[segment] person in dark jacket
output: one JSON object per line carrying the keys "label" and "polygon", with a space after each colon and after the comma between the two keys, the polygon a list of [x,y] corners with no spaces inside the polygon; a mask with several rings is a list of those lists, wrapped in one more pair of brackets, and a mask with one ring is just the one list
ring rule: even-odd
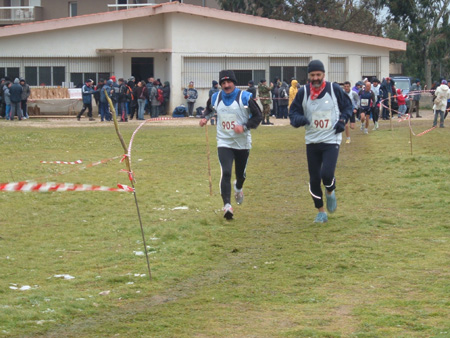
{"label": "person in dark jacket", "polygon": [[127,101],[127,86],[123,78],[119,78],[118,82],[119,86],[118,103],[118,114],[119,112],[121,118],[118,122],[128,122]]}
{"label": "person in dark jacket", "polygon": [[278,108],[279,98],[279,89],[281,85],[281,82],[279,78],[275,78],[273,84],[274,82],[274,85],[271,91],[272,95],[273,103],[273,108],[271,114],[271,116],[278,118],[279,118]]}
{"label": "person in dark jacket", "polygon": [[164,101],[161,106],[161,114],[163,115],[167,115],[167,108],[169,107],[170,95],[170,85],[169,81],[165,81],[163,86],[162,89],[163,93]]}
{"label": "person in dark jacket", "polygon": [[147,101],[149,97],[149,94],[146,85],[144,81],[140,81],[137,85],[136,93],[138,105],[138,120],[144,120],[145,106]]}
{"label": "person in dark jacket", "polygon": [[128,112],[130,116],[130,120],[132,120],[134,116],[137,111],[138,106],[137,99],[137,87],[135,83],[135,79],[133,76],[128,79],[127,86],[128,91],[127,92]]}
{"label": "person in dark jacket", "polygon": [[[395,83],[390,77],[386,77],[388,78],[383,79],[382,83],[380,87],[380,93],[382,96],[383,100],[383,104],[387,107],[389,106],[389,97],[391,97],[391,105],[393,100],[393,96],[397,95],[396,94],[395,91]],[[385,120],[390,120],[390,113],[388,108],[383,107],[382,114],[382,119]]]}
{"label": "person in dark jacket", "polygon": [[100,94],[100,109],[101,121],[111,121],[111,114],[109,110],[109,105],[105,92],[107,93],[110,98],[113,93],[112,84],[112,80],[108,80],[104,86],[103,86],[101,91]]}
{"label": "person in dark jacket", "polygon": [[5,78],[1,78],[0,81],[0,116],[1,118],[5,118],[5,106],[6,106],[4,98],[3,99],[4,93],[3,88],[6,81]]}
{"label": "person in dark jacket", "polygon": [[27,110],[27,101],[31,93],[29,85],[26,82],[24,78],[20,78],[20,85],[21,85],[23,89],[21,97],[21,106],[23,117],[23,119],[27,119],[29,118]]}
{"label": "person in dark jacket", "polygon": [[17,114],[19,120],[22,120],[21,102],[23,89],[18,78],[14,79],[14,83],[10,88],[11,111],[11,121],[14,121],[15,114]]}
{"label": "person in dark jacket", "polygon": [[218,82],[214,80],[212,82],[212,87],[209,92],[209,97],[212,97],[213,94],[220,91],[220,89],[218,87]]}
{"label": "person in dark jacket", "polygon": [[287,119],[288,117],[288,112],[289,94],[289,90],[287,82],[283,81],[279,90],[278,111],[278,115],[280,119]]}
{"label": "person in dark jacket", "polygon": [[158,99],[158,91],[162,90],[156,79],[153,83],[153,86],[150,93],[149,92],[149,96],[151,103],[151,117],[154,118],[158,118],[160,114],[161,110],[161,103]]}
{"label": "person in dark jacket", "polygon": [[[336,185],[335,170],[338,158],[339,149],[342,138],[342,133],[345,129],[345,125],[353,113],[352,103],[348,95],[344,93],[339,84],[325,81],[325,67],[321,60],[312,60],[308,65],[308,73],[309,83],[298,90],[297,94],[289,109],[290,124],[296,128],[305,126],[305,134],[306,152],[310,179],[309,190],[318,212],[314,222],[323,223],[328,221],[328,217],[324,209],[324,200],[326,195],[326,209],[331,213],[337,209],[337,202],[335,192]],[[326,191],[324,196],[321,186],[323,182]]]}
{"label": "person in dark jacket", "polygon": [[3,98],[5,105],[5,118],[6,120],[10,120],[11,103],[10,98],[10,88],[12,85],[13,84],[9,81],[5,81],[5,82],[2,88],[3,92]]}
{"label": "person in dark jacket", "polygon": [[256,87],[254,85],[254,81],[252,80],[251,79],[248,83],[248,87],[246,91],[250,92],[252,94],[252,98],[255,99],[256,99],[257,91],[256,92]]}
{"label": "person in dark jacket", "polygon": [[114,75],[110,77],[110,79],[112,82],[111,89],[112,87],[112,92],[111,99],[113,103],[115,111],[116,111],[116,117],[120,116],[119,115],[118,110],[118,100],[119,88],[119,84],[117,83],[117,79]]}
{"label": "person in dark jacket", "polygon": [[82,95],[83,107],[79,114],[77,116],[77,120],[80,121],[81,117],[88,108],[88,113],[89,121],[95,121],[95,120],[92,116],[92,96],[95,92],[93,88],[92,89],[93,81],[94,80],[88,79],[81,89]]}
{"label": "person in dark jacket", "polygon": [[106,81],[102,78],[100,78],[98,82],[97,86],[94,87],[95,92],[94,92],[93,96],[96,103],[96,105],[98,108],[98,114],[100,117],[100,93],[103,86],[105,82]]}

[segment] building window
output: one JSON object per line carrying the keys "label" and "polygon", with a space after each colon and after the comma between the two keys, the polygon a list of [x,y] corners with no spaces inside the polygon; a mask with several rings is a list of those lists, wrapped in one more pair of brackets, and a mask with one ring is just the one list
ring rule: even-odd
{"label": "building window", "polygon": [[30,86],[62,86],[65,81],[65,67],[49,67],[51,66],[41,67],[31,66],[29,67],[25,67],[25,78],[27,82]]}
{"label": "building window", "polygon": [[103,80],[107,80],[110,79],[110,73],[98,73],[98,80],[103,79]]}
{"label": "building window", "polygon": [[20,76],[20,68],[18,67],[7,67],[6,70],[6,76],[13,81],[17,78],[21,77]]}
{"label": "building window", "polygon": [[77,2],[69,2],[69,16],[72,17],[79,15],[77,13]]}
{"label": "building window", "polygon": [[52,73],[53,86],[62,86],[65,81],[65,67],[53,67],[53,75]]}
{"label": "building window", "polygon": [[265,72],[265,70],[253,70],[249,69],[251,70],[233,70],[235,74],[237,82],[237,86],[248,86],[248,82],[252,80],[256,82],[256,83],[264,76]]}
{"label": "building window", "polygon": [[362,57],[361,62],[361,77],[364,78],[380,77],[380,70],[379,72],[380,66],[380,58],[378,57]]}
{"label": "building window", "polygon": [[275,79],[282,79],[282,67],[280,66],[271,66],[270,68],[270,72],[269,79],[266,79],[268,84],[275,81]]}
{"label": "building window", "polygon": [[39,81],[39,85],[42,86],[51,86],[51,67],[39,67],[39,77],[38,75]]}
{"label": "building window", "polygon": [[347,66],[347,61],[346,57],[330,57],[329,59],[328,74],[328,81],[332,82],[336,82],[342,84],[346,81],[348,80]]}
{"label": "building window", "polygon": [[257,86],[260,81],[260,80],[265,78],[265,71],[264,69],[262,70],[254,70],[253,72],[253,76],[252,80],[255,82],[255,86]]}
{"label": "building window", "polygon": [[283,80],[290,82],[292,77],[297,79],[301,84],[302,79],[306,84],[306,69],[311,57],[298,56],[300,57],[286,57],[282,56],[278,57],[256,56],[219,56],[215,57],[199,56],[183,56],[182,82],[182,86],[187,86],[190,81],[194,81],[196,88],[210,88],[212,80],[218,80],[219,72],[224,69],[231,69],[235,72],[239,87],[246,87],[249,80],[254,80],[257,84],[261,79],[265,79],[270,82],[275,77],[279,77]]}
{"label": "building window", "polygon": [[81,73],[71,73],[70,76],[70,81],[74,87],[78,87],[81,88],[81,87],[83,84],[83,74]]}
{"label": "building window", "polygon": [[37,77],[38,71],[38,67],[25,67],[25,77],[27,84],[29,84],[31,86],[37,86],[38,84],[38,75]]}
{"label": "building window", "polygon": [[300,84],[305,84],[307,81],[307,66],[271,66],[270,69],[270,79],[265,79],[269,82],[273,82],[278,77],[281,81],[285,81],[286,83],[290,84],[292,79],[296,79]]}
{"label": "building window", "polygon": [[90,73],[72,73],[70,74],[70,78],[71,86],[81,88],[81,87],[86,81],[90,79],[94,81],[94,84],[97,84],[100,79],[105,80],[109,80],[110,78],[110,73],[101,72],[97,73],[92,73],[88,72]]}

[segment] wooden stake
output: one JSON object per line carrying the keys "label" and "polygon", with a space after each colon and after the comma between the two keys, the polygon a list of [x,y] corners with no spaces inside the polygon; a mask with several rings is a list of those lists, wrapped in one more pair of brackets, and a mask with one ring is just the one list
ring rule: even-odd
{"label": "wooden stake", "polygon": [[207,153],[208,171],[209,184],[210,196],[212,196],[212,182],[211,173],[210,154],[209,139],[208,130],[208,126],[206,123],[205,128],[206,137]]}
{"label": "wooden stake", "polygon": [[393,130],[392,119],[392,115],[391,100],[391,93],[388,94],[389,100],[389,109],[390,125],[391,131]]}
{"label": "wooden stake", "polygon": [[[130,182],[133,189],[133,193],[137,210],[138,220],[139,220],[141,232],[144,248],[149,276],[149,279],[152,280],[152,277],[147,248],[143,226],[142,220],[141,216],[135,188],[134,184],[135,182],[134,175],[132,175],[131,164],[129,157],[125,156],[124,160],[128,171],[129,177]],[[124,150],[124,154],[127,155],[128,153],[128,149],[121,133],[120,132],[116,116],[116,112],[113,103],[108,94],[106,90],[104,90],[105,96],[108,102],[111,111],[115,129],[117,135]]]}
{"label": "wooden stake", "polygon": [[412,132],[411,128],[409,128],[410,130],[410,149],[411,155],[413,155],[413,151],[412,138]]}

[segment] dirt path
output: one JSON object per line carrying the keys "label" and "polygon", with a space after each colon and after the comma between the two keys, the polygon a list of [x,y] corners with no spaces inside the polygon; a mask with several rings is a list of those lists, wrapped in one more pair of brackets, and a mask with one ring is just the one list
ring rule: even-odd
{"label": "dirt path", "polygon": [[[51,116],[40,116],[38,117],[32,117],[26,120],[12,122],[4,120],[0,120],[0,125],[5,126],[21,126],[41,128],[79,127],[107,127],[113,124],[110,122],[101,122],[99,118],[95,118],[95,121],[89,121],[86,117],[82,117],[81,121],[77,121],[75,116],[65,116],[63,117],[59,116],[55,117]],[[199,118],[173,118],[169,116],[164,116],[161,120],[149,121],[150,124],[161,126],[197,126],[199,122]],[[279,119],[271,118],[271,122],[274,122],[274,127],[279,126],[289,126],[289,119]],[[430,110],[423,110],[421,113],[423,118],[419,120],[433,120],[433,112]],[[139,126],[143,121],[133,119],[125,124],[130,125]],[[396,121],[397,117],[394,117],[394,121]],[[163,119],[167,117],[167,121]],[[414,116],[413,121],[416,119]]]}

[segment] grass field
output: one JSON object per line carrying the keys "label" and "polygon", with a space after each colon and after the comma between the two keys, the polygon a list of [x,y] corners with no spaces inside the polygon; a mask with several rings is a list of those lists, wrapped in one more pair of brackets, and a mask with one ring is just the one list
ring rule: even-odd
{"label": "grass field", "polygon": [[[421,137],[414,137],[412,156],[407,125],[395,123],[392,132],[385,122],[381,130],[366,135],[354,130],[351,145],[342,144],[336,175],[338,209],[323,226],[312,223],[316,213],[309,192],[303,128],[262,126],[253,132],[253,147],[248,165],[244,205],[235,207],[235,220],[228,222],[223,219],[218,184],[220,172],[215,152],[215,129],[209,126],[214,196],[209,196],[204,130],[193,126],[145,125],[135,138],[132,157],[137,193],[148,246],[153,279],[149,280],[144,256],[136,255],[144,249],[132,193],[98,192],[0,193],[0,337],[390,337],[450,337],[450,173],[449,128],[437,129]],[[94,184],[112,187],[128,181],[118,160],[84,169],[85,164],[123,154],[112,126],[35,128],[32,121],[12,126],[0,120],[1,167],[0,182],[29,180]],[[41,160],[73,161],[83,159],[84,165],[63,165],[41,164]],[[416,134],[431,127],[430,121],[413,120]],[[121,124],[123,136],[129,139],[135,127]],[[54,277],[65,274],[75,278]]]}

